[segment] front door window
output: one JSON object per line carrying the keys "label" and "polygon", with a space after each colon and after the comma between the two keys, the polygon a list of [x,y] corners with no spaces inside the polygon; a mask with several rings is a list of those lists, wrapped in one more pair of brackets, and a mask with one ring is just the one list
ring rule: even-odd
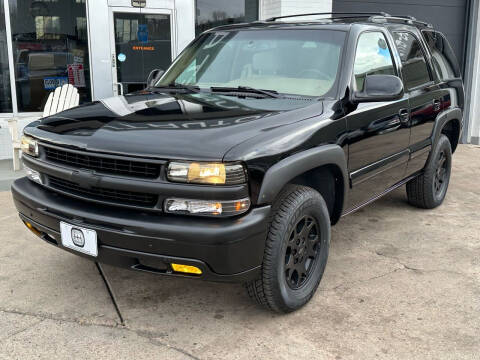
{"label": "front door window", "polygon": [[364,91],[364,85],[365,77],[369,75],[396,75],[393,64],[391,53],[384,35],[380,32],[366,32],[361,35],[358,41],[356,53],[354,69],[356,89],[358,91]]}
{"label": "front door window", "polygon": [[172,59],[171,42],[171,17],[167,14],[149,14],[128,12],[114,12],[115,55],[117,83],[121,84],[124,93],[127,93],[143,89],[146,85],[146,80],[150,72],[155,69],[166,69],[170,64]]}

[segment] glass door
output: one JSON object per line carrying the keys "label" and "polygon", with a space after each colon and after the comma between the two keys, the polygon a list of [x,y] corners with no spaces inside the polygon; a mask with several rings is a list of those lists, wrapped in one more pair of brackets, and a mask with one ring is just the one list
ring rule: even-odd
{"label": "glass door", "polygon": [[165,69],[172,63],[174,48],[172,14],[171,10],[123,8],[110,8],[112,63],[113,90],[115,95],[122,95],[145,88],[148,75],[154,69]]}

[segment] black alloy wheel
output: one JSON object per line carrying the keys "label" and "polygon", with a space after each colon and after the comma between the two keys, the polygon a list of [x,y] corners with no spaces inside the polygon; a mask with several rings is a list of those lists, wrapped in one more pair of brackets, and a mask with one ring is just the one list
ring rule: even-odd
{"label": "black alloy wheel", "polygon": [[272,216],[267,235],[261,272],[260,276],[255,280],[246,283],[246,288],[250,297],[259,303],[274,311],[285,313],[297,310],[306,304],[313,296],[322,278],[327,263],[331,233],[330,213],[324,199],[317,191],[309,187],[291,184],[285,187],[272,206]]}
{"label": "black alloy wheel", "polygon": [[321,244],[317,221],[310,216],[306,215],[299,220],[290,234],[288,243],[286,248],[285,259],[285,275],[287,284],[290,288],[295,290],[303,286],[310,277],[316,261],[317,261]]}
{"label": "black alloy wheel", "polygon": [[420,208],[428,209],[432,209],[442,204],[447,192],[451,173],[452,157],[452,152],[450,142],[447,136],[441,134],[433,148],[426,166],[418,176],[408,182],[406,186],[408,200],[410,204]]}
{"label": "black alloy wheel", "polygon": [[434,188],[436,197],[441,197],[442,193],[445,192],[445,189],[448,184],[448,173],[449,173],[447,157],[443,149],[439,154],[438,158],[436,160],[436,168],[434,180],[433,185],[434,183]]}

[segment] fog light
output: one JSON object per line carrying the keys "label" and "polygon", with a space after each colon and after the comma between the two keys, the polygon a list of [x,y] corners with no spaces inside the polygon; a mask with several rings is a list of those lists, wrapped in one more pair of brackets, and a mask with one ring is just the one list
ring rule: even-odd
{"label": "fog light", "polygon": [[39,172],[28,167],[24,165],[27,177],[31,180],[37,183],[42,184],[43,184],[41,176]]}
{"label": "fog light", "polygon": [[171,265],[173,270],[176,272],[180,272],[185,273],[195,274],[199,275],[202,274],[202,270],[197,267],[188,265],[178,264],[172,263]]}
{"label": "fog light", "polygon": [[248,198],[234,201],[220,201],[177,199],[167,199],[165,202],[165,212],[172,213],[190,215],[215,216],[224,216],[222,217],[238,215],[248,211],[250,204],[250,200]]}
{"label": "fog light", "polygon": [[39,230],[34,227],[31,223],[27,222],[24,221],[24,223],[29,230],[34,234],[38,236],[41,236],[42,234]]}

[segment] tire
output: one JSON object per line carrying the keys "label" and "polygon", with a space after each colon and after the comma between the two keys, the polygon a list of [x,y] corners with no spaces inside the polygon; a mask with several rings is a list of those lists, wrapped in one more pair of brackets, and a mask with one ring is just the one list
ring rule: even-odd
{"label": "tire", "polygon": [[276,312],[287,313],[299,309],[311,299],[317,288],[323,275],[328,256],[331,233],[330,217],[326,203],[320,194],[312,188],[295,185],[288,185],[282,192],[272,208],[272,215],[267,236],[262,267],[262,272],[259,278],[245,284],[249,296],[260,304]]}
{"label": "tire", "polygon": [[451,145],[448,138],[442,134],[439,138],[436,145],[422,174],[408,182],[406,186],[408,201],[411,205],[425,209],[432,209],[437,207],[442,204],[447,192],[451,173],[452,156]]}

